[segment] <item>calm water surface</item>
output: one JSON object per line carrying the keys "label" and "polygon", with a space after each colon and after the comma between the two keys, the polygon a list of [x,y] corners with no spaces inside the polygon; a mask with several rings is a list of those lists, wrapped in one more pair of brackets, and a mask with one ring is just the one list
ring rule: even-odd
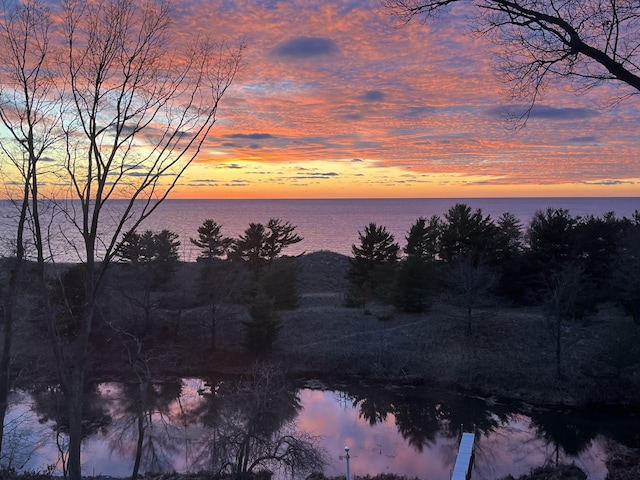
{"label": "calm water surface", "polygon": [[224,235],[236,237],[244,231],[250,223],[266,223],[270,218],[275,217],[293,223],[304,240],[288,249],[290,254],[327,250],[347,255],[351,255],[351,245],[358,242],[358,232],[371,222],[385,226],[402,246],[408,231],[418,218],[444,214],[454,203],[465,203],[474,209],[478,208],[495,219],[506,212],[513,213],[526,225],[538,209],[555,208],[566,208],[575,216],[592,214],[598,216],[613,210],[618,216],[631,216],[635,210],[640,210],[640,198],[484,198],[479,199],[377,199],[289,200],[171,200],[162,205],[156,215],[150,218],[146,226],[151,229],[169,228],[179,233],[185,249],[184,258],[191,258],[198,255],[186,239],[196,236],[197,229],[205,219],[210,218],[223,225]]}
{"label": "calm water surface", "polygon": [[[351,246],[358,242],[358,233],[371,222],[385,226],[402,246],[408,231],[419,217],[441,216],[456,203],[464,203],[496,219],[506,212],[512,213],[526,225],[537,210],[549,208],[567,208],[573,216],[598,215],[613,211],[620,217],[633,215],[635,210],[640,210],[640,198],[626,197],[622,198],[487,198],[465,199],[346,199],[260,200],[167,200],[159,208],[143,225],[141,229],[159,230],[169,229],[179,234],[181,242],[181,258],[188,261],[194,260],[198,254],[197,248],[189,242],[189,238],[197,236],[197,229],[205,220],[210,218],[221,224],[223,235],[235,237],[243,233],[250,223],[267,223],[270,218],[279,218],[297,227],[297,233],[303,237],[303,241],[290,247],[286,253],[294,255],[322,250],[328,250],[347,255],[351,255]],[[79,240],[73,229],[59,216],[50,229],[53,249],[58,261],[75,261],[79,258],[65,239]],[[7,201],[0,201],[1,240],[4,246],[12,239],[15,208]],[[108,211],[103,219],[105,232],[109,230]],[[111,205],[116,212],[123,204],[116,202]]]}
{"label": "calm water surface", "polygon": [[[353,386],[343,390],[300,389],[297,395],[300,407],[295,420],[296,430],[320,436],[329,461],[325,475],[345,475],[344,445],[350,445],[352,475],[391,473],[431,480],[448,480],[455,460],[460,425],[475,426],[478,435],[473,480],[492,480],[510,474],[516,476],[529,472],[531,468],[556,460],[575,463],[586,472],[591,480],[604,480],[606,473],[605,463],[607,447],[634,438],[640,422],[636,415],[610,413],[594,416],[592,412],[542,409],[525,411],[521,408],[488,404],[480,400],[460,397],[441,392],[430,392],[428,388],[397,390]],[[209,388],[202,379],[179,380],[178,396],[171,397],[150,414],[154,424],[148,429],[142,471],[197,471],[208,466],[207,454],[215,438],[206,425],[206,413],[211,408],[202,392]],[[84,474],[126,477],[131,474],[136,437],[135,417],[130,407],[130,396],[137,388],[123,389],[122,384],[100,384],[92,401],[92,409],[104,424],[85,439],[82,452]],[[38,470],[57,462],[57,448],[52,428],[55,424],[51,397],[34,397],[23,392],[14,395],[10,416],[17,425],[12,442],[15,466]],[[290,478],[286,473],[277,478]]]}

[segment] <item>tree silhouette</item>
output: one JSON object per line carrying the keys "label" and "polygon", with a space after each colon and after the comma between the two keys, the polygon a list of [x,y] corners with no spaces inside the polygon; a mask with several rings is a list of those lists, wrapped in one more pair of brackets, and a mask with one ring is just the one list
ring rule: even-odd
{"label": "tree silhouette", "polygon": [[349,258],[350,265],[347,276],[351,283],[357,290],[359,295],[365,299],[375,295],[379,298],[388,297],[390,289],[385,288],[393,284],[394,276],[400,248],[393,235],[387,231],[386,227],[371,223],[365,227],[364,232],[358,232],[360,244],[352,245],[353,257]]}
{"label": "tree silhouette", "polygon": [[[277,218],[271,218],[265,225],[258,223],[251,223],[244,233],[234,242],[229,257],[232,262],[242,261],[250,268],[252,285],[248,286],[253,299],[263,296],[259,303],[269,307],[270,312],[276,308],[293,308],[298,302],[297,283],[297,266],[294,258],[284,259],[280,256],[285,249],[303,240],[295,231],[296,227],[288,222],[284,222]],[[252,329],[257,327],[255,318],[250,324]],[[268,329],[277,335],[277,329]],[[276,340],[273,338],[270,343]]]}
{"label": "tree silhouette", "polygon": [[178,234],[164,228],[159,233],[148,230],[141,234],[134,231],[127,232],[123,237],[116,250],[116,255],[122,263],[135,267],[136,280],[151,288],[163,285],[174,275],[179,258],[179,248],[181,244]]}
{"label": "tree silhouette", "polygon": [[496,227],[489,215],[484,216],[481,209],[472,212],[471,207],[465,204],[458,203],[451,207],[444,215],[445,219],[440,241],[440,258],[450,263],[460,256],[465,256],[477,262],[482,258],[492,254],[495,245]]}
{"label": "tree silhouette", "polygon": [[199,259],[206,260],[211,263],[214,259],[226,256],[233,243],[233,238],[223,236],[221,232],[221,226],[211,219],[206,219],[201,226],[197,229],[198,235],[198,239],[190,238],[190,242],[201,249]]}
{"label": "tree silhouette", "polygon": [[444,225],[439,216],[435,215],[428,220],[421,217],[410,227],[410,231],[406,237],[406,245],[403,252],[409,257],[416,257],[425,260],[437,260],[440,249],[440,239]]}
{"label": "tree silhouette", "polygon": [[545,302],[546,317],[548,330],[554,341],[556,357],[556,374],[558,378],[564,377],[563,360],[564,348],[568,340],[565,328],[568,321],[583,317],[587,311],[593,309],[594,304],[590,281],[585,274],[583,266],[578,263],[566,263],[561,270],[552,274],[548,281],[548,290]]}
{"label": "tree silhouette", "polygon": [[[46,152],[62,139],[59,127],[60,114],[49,100],[56,88],[54,79],[49,71],[51,51],[50,32],[52,20],[45,7],[36,2],[4,3],[0,17],[0,49],[3,53],[0,77],[0,122],[4,128],[3,139],[0,143],[0,149],[4,158],[3,163],[10,165],[18,176],[16,182],[4,182],[6,192],[18,212],[15,230],[11,232],[15,255],[10,261],[9,276],[6,287],[2,289],[3,331],[2,350],[0,356],[0,453],[3,445],[6,412],[13,376],[13,351],[14,329],[17,317],[16,309],[27,258],[27,247],[29,243],[34,243],[38,265],[44,266],[44,247],[38,190]],[[40,284],[40,292],[46,295],[46,289],[43,280]]]}
{"label": "tree silhouette", "polygon": [[283,222],[279,219],[271,217],[266,226],[260,223],[250,223],[249,227],[239,237],[234,243],[230,255],[230,259],[241,260],[247,263],[255,269],[259,269],[280,255],[284,249],[303,240],[304,239],[295,233],[296,226],[292,225],[288,222]]}
{"label": "tree silhouette", "polygon": [[277,339],[281,326],[281,321],[272,300],[266,294],[259,294],[254,298],[250,308],[250,320],[243,322],[244,332],[244,346],[247,351],[260,357],[265,355],[272,351],[274,344]]}
{"label": "tree silhouette", "polygon": [[[21,165],[27,165],[24,192],[33,208],[28,211],[36,226],[40,221],[41,186],[63,185],[59,192],[48,189],[60,214],[62,236],[70,242],[67,251],[78,253],[78,260],[86,264],[84,283],[85,297],[81,322],[72,343],[64,348],[52,338],[62,387],[68,399],[69,417],[69,475],[74,480],[81,479],[80,446],[82,431],[83,393],[89,354],[89,339],[95,323],[105,275],[115,255],[116,246],[124,232],[137,228],[167,197],[196,156],[216,121],[219,104],[241,66],[244,44],[237,48],[216,44],[206,39],[190,42],[184,53],[174,46],[169,3],[163,2],[135,2],[128,0],[109,0],[89,3],[75,0],[52,4],[33,0],[2,12],[19,12],[19,22],[2,22],[3,39],[30,39],[6,50],[14,53],[0,58],[1,118],[10,135],[2,147],[6,151],[21,152]],[[37,158],[50,158],[45,175],[37,175]],[[43,246],[43,232],[35,229],[36,245]],[[21,80],[4,72],[18,72]],[[45,259],[39,253],[38,260],[43,265]],[[77,243],[69,232],[76,232]],[[39,129],[37,119],[44,119]]]}

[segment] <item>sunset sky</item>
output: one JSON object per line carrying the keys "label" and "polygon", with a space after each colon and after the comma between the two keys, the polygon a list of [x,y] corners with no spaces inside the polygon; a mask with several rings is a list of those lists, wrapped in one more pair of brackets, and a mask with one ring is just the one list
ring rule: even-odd
{"label": "sunset sky", "polygon": [[175,3],[176,26],[186,35],[201,32],[232,41],[244,36],[247,44],[246,64],[218,111],[218,121],[201,153],[171,197],[182,198],[490,197],[495,196],[636,196],[640,194],[640,96],[630,96],[614,109],[606,107],[616,86],[610,83],[578,96],[561,82],[544,92],[532,113],[526,128],[515,130],[504,119],[505,110],[522,110],[524,103],[511,101],[505,94],[506,85],[496,75],[491,42],[470,35],[469,11],[462,7],[426,24],[415,22],[398,29],[381,10],[378,0],[187,0]]}

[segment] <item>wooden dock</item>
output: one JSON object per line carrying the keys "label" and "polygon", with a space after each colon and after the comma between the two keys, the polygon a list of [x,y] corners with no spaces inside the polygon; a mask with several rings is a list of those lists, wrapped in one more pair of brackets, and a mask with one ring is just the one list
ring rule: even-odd
{"label": "wooden dock", "polygon": [[470,480],[474,457],[475,439],[475,433],[463,432],[460,443],[455,465],[451,476],[451,480]]}

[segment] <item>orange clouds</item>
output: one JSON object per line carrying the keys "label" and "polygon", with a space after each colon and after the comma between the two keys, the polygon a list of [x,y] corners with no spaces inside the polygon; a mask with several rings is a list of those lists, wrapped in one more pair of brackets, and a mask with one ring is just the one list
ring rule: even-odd
{"label": "orange clouds", "polygon": [[179,27],[186,32],[206,31],[229,36],[245,36],[248,43],[247,65],[220,107],[220,119],[202,153],[173,197],[249,198],[266,197],[476,196],[561,195],[570,190],[574,195],[638,195],[640,144],[635,126],[640,104],[632,97],[615,110],[603,110],[599,104],[609,92],[606,86],[581,97],[566,93],[561,87],[546,92],[532,112],[526,128],[515,131],[503,120],[505,111],[523,112],[524,107],[510,104],[500,92],[505,87],[495,75],[488,40],[469,36],[468,12],[461,8],[427,25],[411,24],[399,29],[392,27],[390,18],[380,13],[377,0],[308,2],[250,1],[238,2],[193,0],[180,5]]}

